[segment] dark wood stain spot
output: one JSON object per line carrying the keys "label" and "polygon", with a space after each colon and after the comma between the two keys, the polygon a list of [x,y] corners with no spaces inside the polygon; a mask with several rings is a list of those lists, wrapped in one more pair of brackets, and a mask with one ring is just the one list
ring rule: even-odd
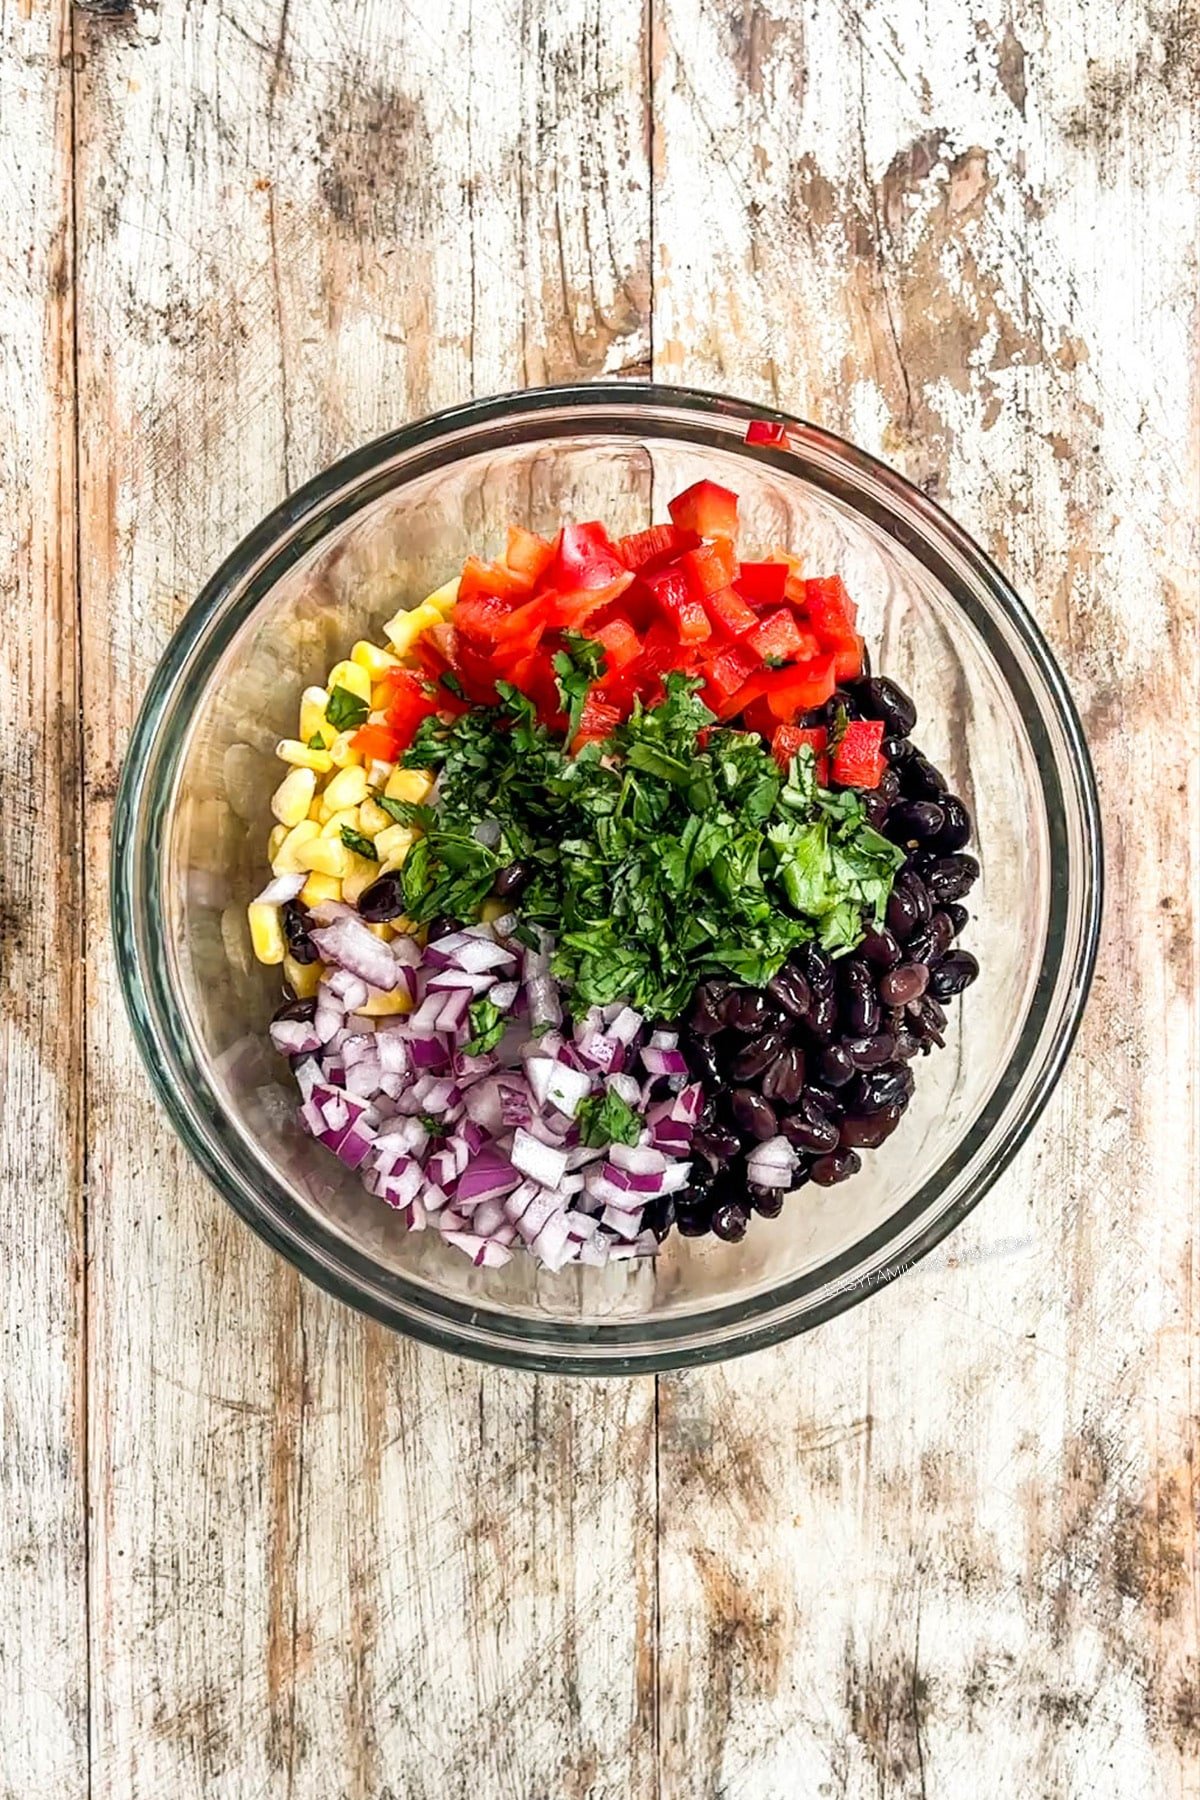
{"label": "dark wood stain spot", "polygon": [[1188,1523],[1179,1481],[1169,1475],[1158,1483],[1155,1491],[1140,1502],[1120,1501],[1111,1534],[1113,1583],[1116,1593],[1131,1600],[1160,1624],[1177,1614],[1190,1585],[1188,1549],[1198,1522]]}
{"label": "dark wood stain spot", "polygon": [[1026,76],[1026,52],[1013,27],[1012,22],[1008,19],[998,45],[997,54],[997,72],[1002,88],[1020,115],[1025,116],[1027,91]]}
{"label": "dark wood stain spot", "polygon": [[[420,147],[428,138],[419,104],[409,96],[347,72],[335,89],[318,122],[317,140],[321,163],[317,187],[334,223],[356,239],[371,242],[411,233],[417,219],[426,216],[434,198],[423,183],[420,174],[427,166]],[[429,270],[415,270],[417,280],[429,279]]]}
{"label": "dark wood stain spot", "polygon": [[899,1649],[881,1658],[872,1653],[861,1663],[850,1644],[845,1653],[845,1704],[852,1730],[863,1745],[878,1775],[881,1794],[890,1783],[905,1783],[922,1777],[923,1740],[930,1693],[929,1685],[910,1654]]}
{"label": "dark wood stain spot", "polygon": [[1120,154],[1122,145],[1152,137],[1156,129],[1176,126],[1179,111],[1193,104],[1200,93],[1200,4],[1195,0],[1167,0],[1147,10],[1145,32],[1130,57],[1120,63],[1089,62],[1083,103],[1067,114],[1062,128],[1067,141],[1081,149],[1098,153],[1101,170],[1136,184],[1145,180],[1149,164]]}

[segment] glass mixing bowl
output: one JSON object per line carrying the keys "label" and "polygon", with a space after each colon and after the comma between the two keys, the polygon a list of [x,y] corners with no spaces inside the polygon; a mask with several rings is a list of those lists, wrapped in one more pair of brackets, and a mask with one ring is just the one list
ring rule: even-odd
{"label": "glass mixing bowl", "polygon": [[[317,1283],[395,1328],[452,1351],[545,1370],[618,1373],[699,1362],[761,1347],[810,1327],[867,1295],[935,1245],[986,1192],[1028,1133],[1059,1074],[1081,1016],[1094,960],[1101,895],[1101,849],[1094,781],[1078,719],[1050,653],[1021,602],[979,548],[920,492],[850,444],[789,418],[791,449],[747,447],[744,426],[764,409],[708,393],[622,383],[534,391],[467,404],[406,427],[349,456],[285,501],[231,554],[189,612],[158,668],[131,741],[118,800],[113,857],[114,932],[125,994],[148,1071],[177,1130],[208,1178],[249,1224]],[[415,603],[454,574],[469,551],[494,554],[513,518],[551,535],[563,517],[601,518],[622,534],[664,515],[667,497],[704,475],[738,491],[746,549],[791,546],[814,573],[840,572],[855,597],[875,667],[911,689],[921,713],[916,737],[971,807],[982,868],[964,941],[980,958],[981,978],[952,1008],[947,1048],[918,1063],[916,1095],[900,1129],[848,1185],[798,1191],[775,1222],[756,1219],[742,1244],[671,1237],[655,1260],[550,1274],[518,1255],[502,1271],[478,1270],[431,1231],[414,1234],[296,1126],[294,1084],[265,1037],[280,979],[251,958],[244,908],[263,883],[277,738],[292,735],[299,693],[404,603]]]}

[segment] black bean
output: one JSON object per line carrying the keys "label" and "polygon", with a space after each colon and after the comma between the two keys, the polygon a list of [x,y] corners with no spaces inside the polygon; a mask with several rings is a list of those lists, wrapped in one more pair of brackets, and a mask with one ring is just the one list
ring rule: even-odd
{"label": "black bean", "polygon": [[884,832],[888,822],[889,804],[888,799],[877,790],[861,793],[863,812],[867,822],[875,831]]}
{"label": "black bean", "polygon": [[534,865],[530,860],[521,859],[513,862],[498,872],[494,879],[491,892],[494,897],[500,899],[514,899],[524,891],[535,873]]}
{"label": "black bean", "polygon": [[901,950],[894,936],[886,927],[879,929],[869,926],[865,932],[862,940],[858,947],[859,954],[876,967],[886,969],[893,967],[901,959]]}
{"label": "black bean", "polygon": [[738,1242],[744,1237],[748,1223],[748,1215],[744,1207],[731,1203],[726,1203],[714,1208],[711,1217],[711,1229],[714,1235],[726,1242]]}
{"label": "black bean", "polygon": [[297,999],[286,1002],[274,1013],[273,1022],[291,1021],[309,1022],[315,1018],[317,1003],[315,996],[304,999]]}
{"label": "black bean", "polygon": [[720,1166],[737,1154],[741,1146],[741,1138],[738,1132],[724,1123],[697,1133],[692,1141],[696,1150],[710,1159],[715,1165]]}
{"label": "black bean", "polygon": [[853,957],[843,965],[841,1014],[850,1032],[855,1035],[872,1035],[878,1030],[880,1022],[880,1005],[875,986],[875,977],[867,963]]}
{"label": "black bean", "polygon": [[810,1006],[807,1024],[811,1035],[819,1040],[825,1040],[832,1036],[836,1028],[838,1017],[838,1003],[834,993],[829,992],[814,996]]}
{"label": "black bean", "polygon": [[282,927],[289,954],[299,964],[310,965],[319,960],[319,952],[308,931],[309,916],[306,909],[294,899],[285,903],[282,909]]}
{"label": "black bean", "polygon": [[911,1030],[906,1027],[897,1030],[894,1034],[895,1055],[899,1060],[908,1061],[915,1057],[921,1049],[921,1042],[918,1036]]}
{"label": "black bean", "polygon": [[820,1186],[832,1186],[844,1181],[861,1169],[861,1159],[853,1149],[838,1149],[815,1159],[811,1169],[811,1179]]}
{"label": "black bean", "polygon": [[457,921],[444,914],[436,917],[428,924],[426,934],[428,943],[432,943],[443,937],[459,931],[461,927]]}
{"label": "black bean", "polygon": [[889,807],[899,799],[901,791],[900,777],[894,769],[887,768],[882,775],[874,793],[885,801]]}
{"label": "black bean", "polygon": [[834,972],[831,959],[818,945],[810,941],[803,944],[793,953],[790,961],[804,976],[813,999],[822,994],[832,994],[834,987]]}
{"label": "black bean", "polygon": [[914,1028],[926,1052],[933,1043],[940,1047],[944,1044],[943,1034],[946,1023],[946,1014],[937,999],[928,993],[910,1007]]}
{"label": "black bean", "polygon": [[682,1040],[681,1047],[690,1071],[701,1078],[708,1086],[715,1087],[721,1084],[724,1077],[716,1045],[711,1037],[689,1035]]}
{"label": "black bean", "polygon": [[948,790],[949,785],[944,775],[921,754],[917,753],[905,761],[902,771],[902,789],[911,798],[939,801]]}
{"label": "black bean", "polygon": [[916,903],[904,883],[904,878],[902,874],[897,877],[887,903],[886,916],[887,927],[892,936],[902,944],[916,929],[919,921]]}
{"label": "black bean", "polygon": [[783,1134],[794,1148],[805,1152],[819,1154],[827,1152],[836,1146],[838,1139],[838,1128],[815,1103],[802,1097],[798,1109],[783,1121]]}
{"label": "black bean", "polygon": [[932,919],[929,924],[918,928],[906,942],[904,953],[906,963],[918,963],[931,968],[940,958],[944,952],[945,947],[934,929]]}
{"label": "black bean", "polygon": [[385,873],[365,889],[358,900],[358,910],[361,917],[369,923],[380,923],[389,921],[405,913],[405,903],[401,878],[396,873]]}
{"label": "black bean", "polygon": [[761,1142],[777,1135],[779,1129],[777,1116],[770,1102],[748,1088],[742,1087],[733,1090],[730,1099],[730,1108],[734,1121],[741,1129]]}
{"label": "black bean", "polygon": [[746,1191],[754,1211],[767,1218],[777,1218],[782,1211],[787,1190],[776,1188],[769,1188],[749,1182]]}
{"label": "black bean", "polygon": [[901,1107],[886,1107],[868,1116],[848,1115],[841,1124],[839,1142],[843,1148],[878,1148],[894,1131],[902,1116]]}
{"label": "black bean", "polygon": [[901,1007],[921,997],[929,983],[929,970],[924,964],[905,962],[887,973],[881,980],[879,989],[880,997],[887,1005]]}
{"label": "black bean", "polygon": [[969,951],[957,950],[950,953],[930,977],[930,991],[936,1000],[943,1001],[960,993],[976,979],[979,973],[979,962]]}
{"label": "black bean", "polygon": [[810,1080],[805,1086],[803,1098],[814,1104],[829,1118],[835,1121],[840,1120],[845,1110],[837,1091],[820,1082]]}
{"label": "black bean", "polygon": [[970,917],[968,909],[960,905],[951,903],[944,908],[945,915],[949,918],[955,936],[959,935],[965,929]]}
{"label": "black bean", "polygon": [[730,991],[729,984],[716,981],[710,981],[701,984],[696,990],[688,1016],[688,1023],[693,1033],[706,1037],[714,1035],[724,1029],[724,1021],[720,1010]]}
{"label": "black bean", "polygon": [[891,1106],[906,1107],[914,1089],[914,1077],[907,1063],[898,1061],[862,1073],[858,1078],[847,1110],[857,1113],[872,1113]]}
{"label": "black bean", "polygon": [[750,988],[734,989],[721,1004],[720,1015],[725,1024],[738,1032],[749,1035],[761,1032],[773,1023],[774,1008],[760,991]]}
{"label": "black bean", "polygon": [[933,915],[928,928],[942,953],[949,949],[955,934],[954,923],[946,910],[936,910]]}
{"label": "black bean", "polygon": [[956,854],[940,858],[932,864],[924,878],[928,893],[936,903],[941,904],[958,900],[968,892],[979,876],[980,866],[975,858],[967,854]]}
{"label": "black bean", "polygon": [[780,1055],[785,1047],[785,1039],[777,1032],[767,1032],[745,1044],[730,1063],[730,1076],[738,1082],[750,1081],[761,1076]]}
{"label": "black bean", "polygon": [[833,1088],[843,1086],[854,1078],[855,1065],[841,1043],[832,1043],[822,1050],[819,1060],[819,1067],[822,1081]]}
{"label": "black bean", "polygon": [[706,1235],[710,1229],[711,1213],[707,1205],[692,1207],[682,1197],[677,1207],[676,1223],[679,1231],[683,1236],[694,1237]]}
{"label": "black bean", "polygon": [[933,801],[899,801],[889,809],[885,830],[886,835],[894,841],[903,844],[913,842],[919,844],[935,839],[942,828],[944,816],[942,807]]}
{"label": "black bean", "polygon": [[856,1070],[873,1068],[893,1059],[895,1052],[893,1035],[882,1030],[877,1036],[854,1036],[843,1039],[840,1047]]}
{"label": "black bean", "polygon": [[694,1206],[710,1202],[713,1188],[717,1179],[717,1171],[706,1163],[693,1162],[686,1195],[689,1203]]}
{"label": "black bean", "polygon": [[762,1094],[769,1100],[780,1100],[786,1105],[795,1105],[803,1089],[806,1071],[804,1053],[798,1046],[788,1046],[764,1073],[761,1084]]}
{"label": "black bean", "polygon": [[822,722],[831,727],[837,724],[840,713],[844,713],[847,719],[857,720],[864,716],[864,710],[855,694],[846,689],[838,688],[824,705]]}
{"label": "black bean", "polygon": [[915,705],[907,693],[887,677],[870,677],[854,683],[853,692],[867,718],[883,721],[889,734],[902,738],[907,737],[916,723],[917,713]]}
{"label": "black bean", "polygon": [[898,769],[921,753],[908,737],[890,734],[883,740],[881,751],[893,771]]}
{"label": "black bean", "polygon": [[963,802],[954,794],[946,794],[939,799],[945,822],[933,846],[940,854],[949,854],[962,848],[971,838],[972,822]]}
{"label": "black bean", "polygon": [[676,1197],[672,1195],[654,1197],[647,1202],[641,1217],[642,1228],[651,1230],[660,1243],[667,1235],[676,1217]]}
{"label": "black bean", "polygon": [[767,985],[767,992],[777,1005],[792,1017],[803,1018],[809,1009],[810,995],[808,984],[803,974],[796,968],[785,964]]}

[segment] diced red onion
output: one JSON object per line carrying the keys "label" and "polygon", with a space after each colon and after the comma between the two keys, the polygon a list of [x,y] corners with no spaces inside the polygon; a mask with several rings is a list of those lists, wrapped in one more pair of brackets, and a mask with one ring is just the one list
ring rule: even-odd
{"label": "diced red onion", "polygon": [[662,1049],[647,1045],[641,1052],[641,1061],[648,1072],[655,1077],[675,1075],[686,1075],[688,1071],[686,1060],[682,1053],[675,1049]]}
{"label": "diced red onion", "polygon": [[659,1194],[662,1190],[664,1177],[662,1172],[648,1173],[636,1173],[619,1167],[608,1160],[601,1167],[601,1174],[606,1182],[625,1193],[639,1196],[638,1205],[642,1204],[646,1196]]}
{"label": "diced red onion", "polygon": [[519,983],[514,980],[496,981],[490,990],[489,998],[500,1013],[507,1013],[515,1003],[519,990]]}
{"label": "diced red onion", "polygon": [[555,1149],[541,1142],[526,1129],[519,1127],[514,1132],[511,1159],[513,1166],[545,1188],[553,1189],[566,1170],[567,1150]]}
{"label": "diced red onion", "polygon": [[610,1075],[605,1080],[606,1088],[632,1107],[638,1107],[641,1097],[641,1086],[633,1075],[619,1073]]}
{"label": "diced red onion", "polygon": [[269,1029],[273,1045],[284,1055],[289,1057],[308,1054],[321,1048],[321,1040],[311,1021],[282,1019],[273,1021]]}
{"label": "diced red onion", "polygon": [[787,1139],[781,1135],[758,1144],[748,1156],[746,1165],[748,1179],[756,1185],[784,1190],[790,1186],[797,1159],[796,1154]]}
{"label": "diced red onion", "polygon": [[606,1034],[621,1043],[627,1045],[631,1043],[643,1026],[642,1016],[632,1009],[623,1006],[606,1026]]}
{"label": "diced red onion", "polygon": [[551,1071],[547,1082],[545,1099],[569,1119],[574,1119],[580,1102],[591,1092],[592,1077],[585,1072],[571,1067],[557,1060],[551,1067]]}
{"label": "diced red onion", "polygon": [[540,1187],[522,1210],[520,1216],[514,1220],[519,1234],[526,1243],[532,1244],[552,1215],[561,1211],[560,1204],[555,1193]]}
{"label": "diced red onion", "polygon": [[606,1206],[600,1217],[600,1223],[614,1233],[617,1237],[628,1240],[635,1239],[640,1229],[641,1207],[635,1212],[622,1210],[610,1204]]}
{"label": "diced red onion", "polygon": [[274,877],[256,897],[252,904],[282,905],[296,898],[306,883],[307,874],[302,872],[297,874],[287,874]]}
{"label": "diced red onion", "polygon": [[429,992],[459,989],[476,996],[495,989],[495,979],[490,973],[470,973],[458,967],[452,966],[441,970],[430,979],[427,985]]}

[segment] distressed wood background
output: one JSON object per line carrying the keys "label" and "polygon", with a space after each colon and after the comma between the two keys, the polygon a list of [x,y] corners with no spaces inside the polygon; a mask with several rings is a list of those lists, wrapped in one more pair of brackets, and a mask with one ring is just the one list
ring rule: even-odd
{"label": "distressed wood background", "polygon": [[[14,1800],[494,1800],[808,1800],[808,1796],[1191,1800],[1200,1794],[1197,1265],[1197,246],[1200,10],[1189,0],[443,0],[0,0],[0,656],[3,660],[0,1087],[3,1093],[0,1792]],[[1101,969],[1080,1045],[1043,1123],[996,1191],[944,1248],[882,1294],[806,1339],[722,1369],[603,1386],[485,1370],[395,1340],[304,1284],[228,1214],[184,1159],[150,1098],[117,995],[103,891],[114,784],[135,708],[171,629],[215,562],[286,490],[365,437],[462,396],[579,375],[648,373],[775,400],[879,451],[951,507],[1030,597],[1080,700],[1103,785],[1111,885]]]}

